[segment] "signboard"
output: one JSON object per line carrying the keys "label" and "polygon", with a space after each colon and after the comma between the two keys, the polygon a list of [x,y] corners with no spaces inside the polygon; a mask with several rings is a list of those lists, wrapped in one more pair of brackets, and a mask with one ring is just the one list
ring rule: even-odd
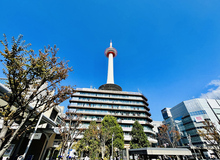
{"label": "signboard", "polygon": [[197,117],[195,117],[195,121],[198,122],[203,122],[204,121],[203,117],[199,116]]}
{"label": "signboard", "polygon": [[15,146],[15,144],[11,144],[10,146],[5,152],[3,156],[6,157],[10,157],[13,150]]}
{"label": "signboard", "polygon": [[[41,137],[42,133],[35,133],[34,137],[32,138],[34,139],[38,139],[38,141]],[[30,139],[33,133],[32,132],[29,136],[29,140]]]}

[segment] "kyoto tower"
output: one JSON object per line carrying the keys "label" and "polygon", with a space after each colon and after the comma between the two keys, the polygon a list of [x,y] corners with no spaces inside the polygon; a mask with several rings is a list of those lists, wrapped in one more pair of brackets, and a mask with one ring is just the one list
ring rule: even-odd
{"label": "kyoto tower", "polygon": [[105,84],[99,87],[100,90],[109,90],[122,91],[122,88],[119,86],[115,84],[114,83],[114,73],[113,58],[117,56],[117,51],[116,49],[112,47],[112,42],[110,42],[110,47],[107,48],[104,53],[105,53],[105,55],[108,59],[108,67],[107,80],[107,84]]}

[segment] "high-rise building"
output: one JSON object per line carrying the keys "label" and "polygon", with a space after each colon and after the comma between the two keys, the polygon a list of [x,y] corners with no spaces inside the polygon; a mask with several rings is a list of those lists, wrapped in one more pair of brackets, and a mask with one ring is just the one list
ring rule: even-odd
{"label": "high-rise building", "polygon": [[[220,100],[214,99],[192,99],[190,100],[184,101],[175,106],[171,108],[165,108],[162,110],[162,114],[164,119],[164,123],[169,125],[170,127],[174,127],[181,133],[181,137],[180,144],[184,146],[188,146],[190,142],[188,141],[191,141],[192,145],[197,148],[201,148],[205,149],[206,148],[208,149],[210,144],[200,136],[199,137],[198,131],[203,129],[204,124],[203,123],[204,120],[209,120],[216,124],[219,129],[220,126],[217,124],[219,124],[220,116]],[[203,153],[207,155],[209,153]],[[190,135],[190,140],[189,138]]]}
{"label": "high-rise building", "polygon": [[[75,110],[79,113],[83,113],[82,121],[84,127],[88,127],[91,121],[101,122],[105,115],[111,115],[117,118],[118,123],[120,124],[122,128],[124,133],[125,147],[129,147],[129,143],[131,139],[130,133],[134,122],[137,120],[142,125],[147,136],[149,141],[153,144],[157,143],[157,140],[155,138],[155,132],[152,130],[153,126],[151,123],[152,121],[149,107],[148,106],[147,98],[143,94],[136,92],[130,92],[122,91],[122,88],[118,85],[114,84],[113,58],[117,56],[117,50],[112,47],[112,42],[110,42],[110,47],[105,50],[105,54],[108,58],[108,69],[107,84],[101,85],[99,89],[85,88],[77,88],[75,93],[73,94],[68,107],[70,112]],[[82,138],[82,135],[78,137],[78,138]]]}

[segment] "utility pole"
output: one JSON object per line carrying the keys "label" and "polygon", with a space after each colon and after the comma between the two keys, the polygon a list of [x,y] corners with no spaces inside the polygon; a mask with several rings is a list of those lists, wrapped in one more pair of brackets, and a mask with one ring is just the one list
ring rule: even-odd
{"label": "utility pole", "polygon": [[112,135],[112,160],[113,160],[113,142],[114,132]]}

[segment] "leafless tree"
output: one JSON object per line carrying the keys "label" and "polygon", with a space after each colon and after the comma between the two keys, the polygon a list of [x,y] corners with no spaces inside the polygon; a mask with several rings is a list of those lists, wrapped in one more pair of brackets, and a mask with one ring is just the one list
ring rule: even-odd
{"label": "leafless tree", "polygon": [[76,142],[76,140],[77,136],[81,134],[85,129],[83,128],[81,124],[82,114],[77,113],[77,110],[70,110],[68,111],[67,111],[65,116],[61,118],[63,119],[63,121],[59,127],[60,134],[62,138],[62,143],[60,151],[61,156],[65,159],[67,157],[67,153],[72,147],[74,142]]}
{"label": "leafless tree", "polygon": [[169,129],[168,125],[165,125],[165,124],[161,126],[160,125],[159,130],[158,137],[161,142],[165,145],[168,145],[173,148],[176,148],[181,137],[179,131],[178,131],[174,129],[169,130]]}
{"label": "leafless tree", "polygon": [[220,131],[217,127],[216,124],[215,124],[209,120],[205,120],[204,122],[203,120],[204,127],[203,125],[203,129],[199,130],[198,129],[198,133],[207,143],[209,148],[214,150],[219,158],[220,158]]}

